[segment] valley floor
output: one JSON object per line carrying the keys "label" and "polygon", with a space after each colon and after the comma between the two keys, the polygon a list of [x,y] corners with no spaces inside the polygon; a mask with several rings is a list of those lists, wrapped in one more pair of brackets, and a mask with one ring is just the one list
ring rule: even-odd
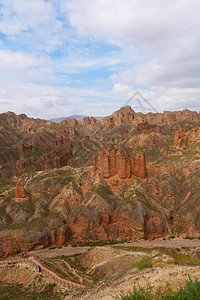
{"label": "valley floor", "polygon": [[[156,247],[173,248],[187,247],[190,248],[196,247],[200,247],[200,240],[198,239],[188,240],[190,239],[186,239],[174,238],[176,239],[162,240],[164,239],[146,240],[140,240],[133,242],[120,244],[120,246],[126,246],[141,247],[152,248]],[[48,248],[39,250],[31,251],[30,250],[29,254],[34,255],[36,255],[44,257],[53,257],[63,255],[73,255],[77,253],[83,253],[87,252],[90,248],[91,247],[75,247],[67,246],[69,247],[64,247],[60,249],[59,248],[51,249]]]}
{"label": "valley floor", "polygon": [[[39,293],[50,287],[55,294],[55,299],[62,300],[112,300],[123,291],[124,295],[132,291],[134,285],[144,287],[148,285],[152,287],[153,290],[159,288],[165,289],[170,286],[175,290],[184,286],[187,279],[197,280],[200,281],[200,239],[175,239],[166,240],[159,239],[150,241],[144,240],[110,246],[94,247],[74,247],[70,246],[58,248],[45,249],[29,252],[29,255],[36,255],[40,257],[44,263],[48,265],[57,272],[65,273],[67,277],[71,276],[72,280],[77,280],[88,286],[82,290],[73,289],[60,284],[55,283],[49,276],[43,273],[38,273],[36,267],[29,263],[19,263],[12,265],[0,265],[0,285],[21,283],[25,289],[27,288],[31,291]],[[151,265],[144,266],[141,270],[136,263],[147,257],[151,260]],[[30,298],[22,297],[25,299],[36,299],[38,298]],[[2,299],[15,299],[11,297]]]}

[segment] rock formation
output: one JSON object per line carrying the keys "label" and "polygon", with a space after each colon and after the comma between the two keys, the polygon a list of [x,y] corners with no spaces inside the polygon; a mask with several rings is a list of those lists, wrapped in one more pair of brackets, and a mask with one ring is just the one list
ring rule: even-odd
{"label": "rock formation", "polygon": [[[36,247],[54,245],[62,245],[70,239],[105,239],[132,240],[136,238],[153,238],[162,237],[172,234],[182,236],[187,235],[200,237],[200,212],[199,201],[200,187],[199,183],[200,173],[200,113],[186,110],[174,112],[154,113],[143,114],[134,111],[127,105],[111,115],[100,120],[88,117],[81,121],[69,119],[59,123],[53,123],[44,120],[28,118],[25,114],[18,116],[11,112],[0,114],[0,201],[1,205],[0,214],[0,255],[16,253],[23,249],[32,249]],[[15,197],[13,193],[13,186],[16,182],[15,176],[19,176]],[[21,181],[26,182],[26,187],[29,192],[29,198]],[[111,149],[110,145],[122,145]],[[92,153],[93,155],[93,172],[92,169]],[[146,156],[148,161],[148,166],[146,166]],[[18,228],[17,234],[13,228]],[[9,246],[7,243],[10,236]],[[15,243],[17,248],[13,249]]]}
{"label": "rock formation", "polygon": [[44,168],[44,169],[49,168],[53,168],[57,167],[58,168],[64,166],[68,164],[68,162],[72,156],[72,155],[71,151],[67,152],[67,153],[61,149],[55,151],[54,150],[47,154],[43,156]]}
{"label": "rock formation", "polygon": [[181,149],[184,141],[185,141],[186,137],[186,132],[185,128],[183,129],[184,128],[180,128],[176,133],[175,131],[174,140],[174,144],[173,142],[174,147],[179,148]]}
{"label": "rock formation", "polygon": [[19,148],[19,152],[20,156],[27,153],[30,153],[32,149],[32,146],[31,145],[21,144],[20,144]]}
{"label": "rock formation", "polygon": [[100,149],[97,153],[97,159],[96,157],[96,153],[93,154],[93,167],[94,171],[98,171],[103,178],[109,178],[118,174],[119,178],[123,179],[127,178],[131,178],[133,176],[139,177],[143,179],[147,177],[146,165],[146,161],[145,154],[137,152],[137,153],[128,154],[124,151],[118,147],[113,148],[115,149]]}
{"label": "rock formation", "polygon": [[63,124],[76,126],[78,123],[78,121],[74,118],[66,118],[65,120],[59,123],[60,126],[64,125]]}
{"label": "rock formation", "polygon": [[101,124],[107,128],[111,128],[119,126],[123,124],[132,124],[137,126],[138,124],[143,123],[149,122],[151,124],[169,124],[177,122],[186,121],[191,121],[198,122],[200,119],[200,114],[196,112],[192,111],[186,109],[182,111],[177,111],[173,112],[169,111],[165,111],[164,113],[151,113],[144,114],[139,112],[135,112],[131,107],[127,105],[127,106],[123,107],[119,110],[115,112],[111,115],[106,117],[101,120]]}
{"label": "rock formation", "polygon": [[157,131],[158,127],[156,124],[149,124],[149,122],[147,121],[143,121],[143,122],[138,124],[137,127],[137,128],[139,132],[148,131]]}
{"label": "rock formation", "polygon": [[93,117],[84,117],[82,122],[84,126],[91,125],[99,124],[100,122],[100,121]]}
{"label": "rock formation", "polygon": [[70,147],[71,145],[70,140],[66,138],[65,138],[62,136],[60,136],[60,137],[53,141],[51,144],[52,147]]}
{"label": "rock formation", "polygon": [[130,106],[127,106],[123,107],[119,110],[115,112],[110,116],[106,117],[101,120],[101,124],[106,127],[108,128],[112,128],[116,126],[118,126],[122,124],[127,124],[133,121],[134,119],[134,115],[135,113]]}
{"label": "rock formation", "polygon": [[28,197],[25,191],[24,186],[24,185],[18,182],[16,184],[15,198],[13,199],[17,202],[22,202],[27,199],[28,199]]}

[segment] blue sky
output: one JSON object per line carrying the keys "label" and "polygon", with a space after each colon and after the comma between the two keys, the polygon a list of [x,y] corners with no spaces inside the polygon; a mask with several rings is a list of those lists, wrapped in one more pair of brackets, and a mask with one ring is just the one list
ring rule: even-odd
{"label": "blue sky", "polygon": [[[17,114],[24,113],[32,117],[49,118],[79,114],[99,116],[107,115],[120,108],[135,91],[139,90],[152,105],[159,111],[185,109],[200,110],[200,62],[199,58],[200,36],[200,20],[199,16],[200,0],[168,0],[167,2],[155,0],[93,0],[0,0],[0,112],[13,111]],[[133,110],[138,105],[133,102]]]}

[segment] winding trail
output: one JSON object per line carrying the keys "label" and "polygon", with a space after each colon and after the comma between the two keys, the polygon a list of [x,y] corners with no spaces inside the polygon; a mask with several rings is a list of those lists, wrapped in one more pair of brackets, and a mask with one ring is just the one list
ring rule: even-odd
{"label": "winding trail", "polygon": [[9,193],[11,191],[17,188],[15,187],[12,188],[1,193],[0,192],[0,196],[2,196]]}
{"label": "winding trail", "polygon": [[78,284],[68,280],[64,279],[57,274],[47,268],[41,264],[40,260],[33,256],[31,256],[27,258],[13,258],[2,260],[1,259],[0,264],[8,264],[20,262],[29,262],[33,263],[36,267],[39,266],[40,266],[41,271],[47,274],[48,275],[58,283],[60,283],[77,289],[81,289],[85,288],[85,286],[81,284]]}

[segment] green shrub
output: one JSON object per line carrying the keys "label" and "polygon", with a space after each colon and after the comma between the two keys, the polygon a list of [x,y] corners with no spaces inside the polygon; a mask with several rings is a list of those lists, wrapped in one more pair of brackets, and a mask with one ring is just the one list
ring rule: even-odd
{"label": "green shrub", "polygon": [[141,288],[143,287],[136,288],[134,285],[133,289],[134,290],[127,295],[124,295],[122,292],[118,297],[117,295],[116,300],[151,300],[153,299],[153,295],[151,289],[152,288]]}
{"label": "green shrub", "polygon": [[173,292],[170,288],[163,297],[163,299],[170,300],[196,300],[200,299],[200,282],[196,281],[198,280],[192,281],[189,277],[189,280],[187,280],[185,285],[184,288],[180,289],[177,291]]}
{"label": "green shrub", "polygon": [[190,257],[192,256],[185,254],[182,253],[178,252],[180,253],[176,253],[173,255],[174,261],[174,263],[180,265],[200,265],[200,260],[198,259],[194,259]]}
{"label": "green shrub", "polygon": [[144,256],[141,260],[132,264],[133,267],[137,267],[140,271],[141,270],[145,268],[149,268],[152,267],[152,263],[151,258],[147,257],[149,256]]}
{"label": "green shrub", "polygon": [[187,239],[192,240],[195,238],[193,237],[187,236],[183,239]]}
{"label": "green shrub", "polygon": [[99,240],[101,241],[97,240],[98,241],[92,240],[85,240],[87,241],[82,241],[72,242],[71,245],[73,247],[78,247],[76,246],[83,247],[87,246],[92,247],[98,246],[113,245],[122,243],[125,241],[109,240]]}
{"label": "green shrub", "polygon": [[173,291],[169,286],[166,291],[162,291],[159,287],[159,289],[155,291],[150,287],[149,286],[145,287],[133,287],[133,292],[130,292],[127,296],[122,293],[115,298],[117,300],[199,300],[200,298],[200,282],[196,280],[194,281],[193,282],[189,276],[189,280],[187,280],[185,286],[177,291]]}
{"label": "green shrub", "polygon": [[171,239],[175,239],[175,236],[173,235],[170,236]]}

